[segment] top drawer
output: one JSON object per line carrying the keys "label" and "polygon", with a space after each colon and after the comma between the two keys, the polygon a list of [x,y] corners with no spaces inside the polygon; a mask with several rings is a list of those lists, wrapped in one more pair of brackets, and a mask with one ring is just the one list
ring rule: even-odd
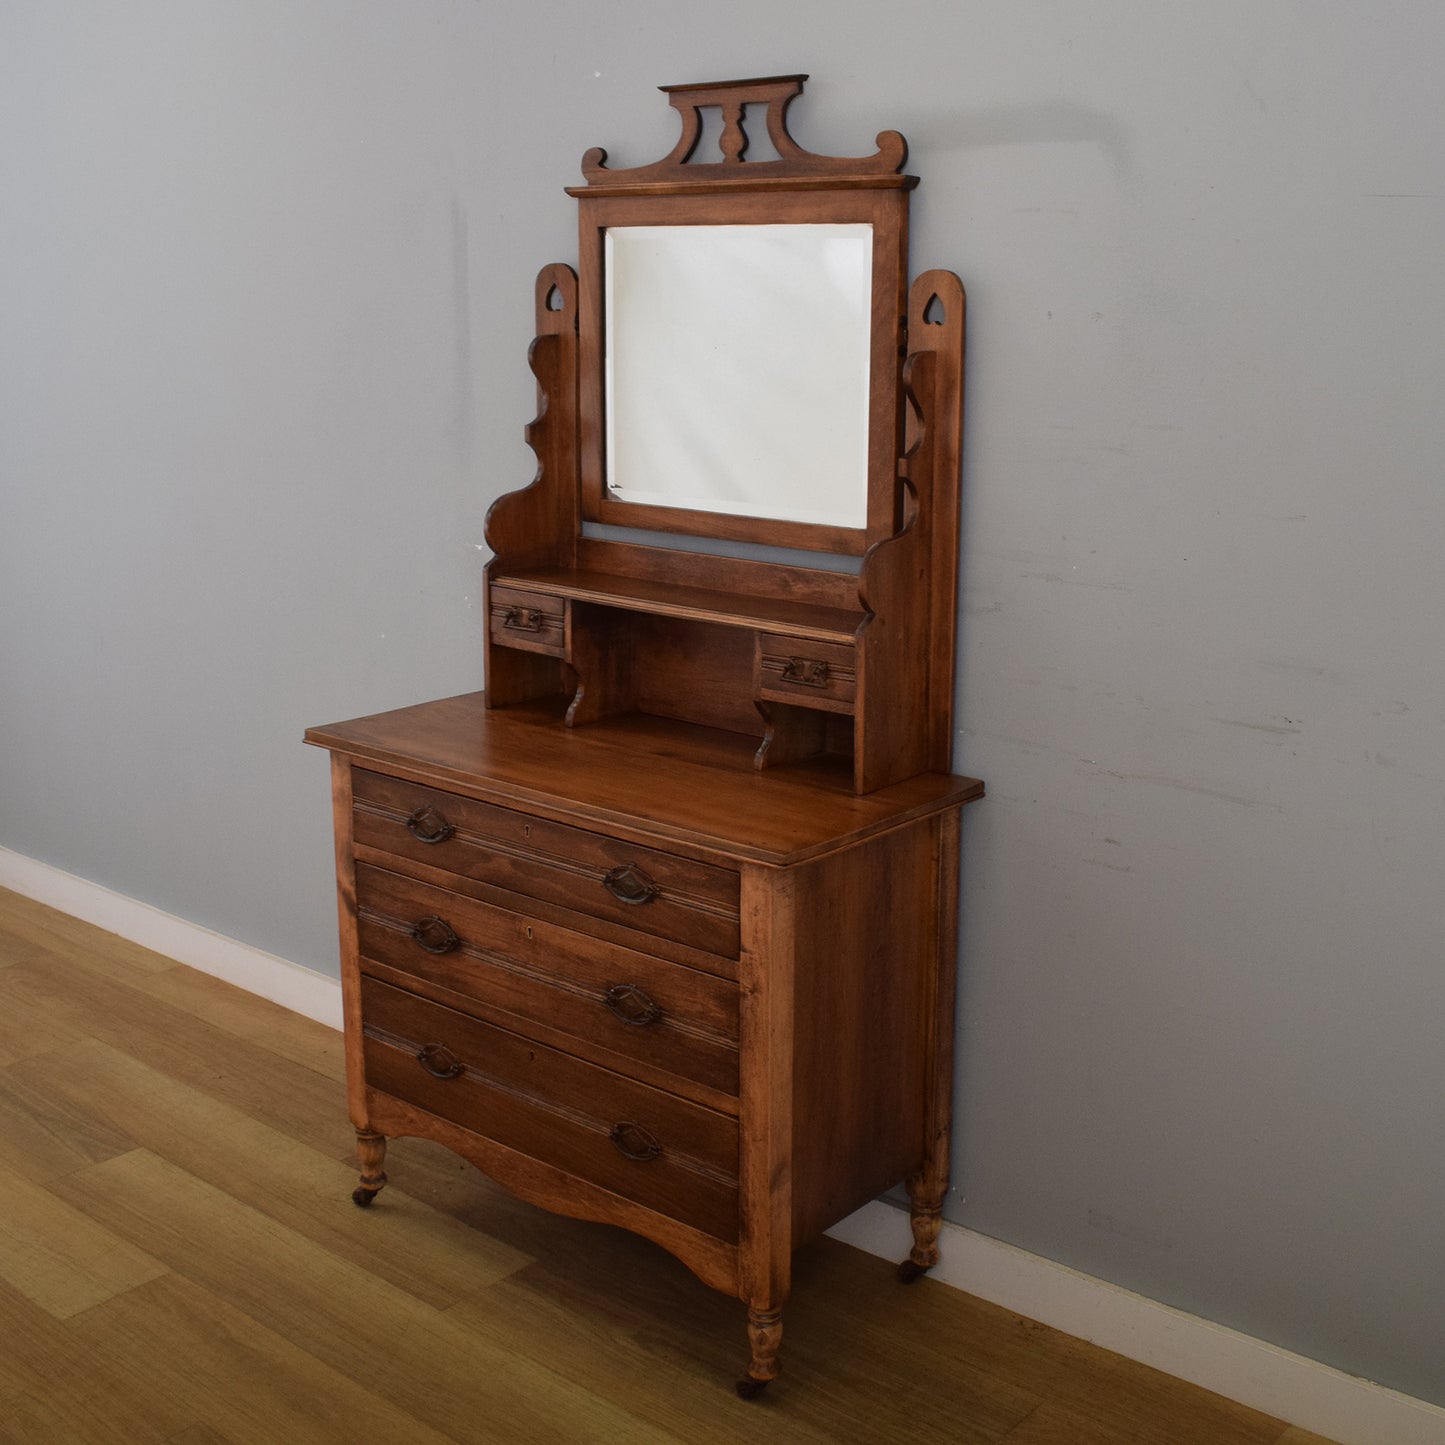
{"label": "top drawer", "polygon": [[736,957],[739,950],[739,880],[736,872],[358,768],[353,768],[354,839],[357,843],[721,955]]}

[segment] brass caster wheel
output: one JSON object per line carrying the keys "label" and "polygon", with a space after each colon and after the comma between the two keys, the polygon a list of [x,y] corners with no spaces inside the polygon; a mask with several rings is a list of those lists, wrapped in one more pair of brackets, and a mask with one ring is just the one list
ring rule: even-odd
{"label": "brass caster wheel", "polygon": [[897,1268],[897,1279],[904,1284],[912,1284],[928,1272],[928,1267],[920,1265],[910,1258],[903,1261]]}
{"label": "brass caster wheel", "polygon": [[371,1190],[358,1186],[352,1193],[351,1197],[354,1204],[361,1208],[369,1208],[372,1204],[378,1191]]}
{"label": "brass caster wheel", "polygon": [[737,1381],[735,1388],[739,1397],[744,1400],[754,1400],[760,1397],[769,1382],[765,1380],[759,1380],[749,1375]]}

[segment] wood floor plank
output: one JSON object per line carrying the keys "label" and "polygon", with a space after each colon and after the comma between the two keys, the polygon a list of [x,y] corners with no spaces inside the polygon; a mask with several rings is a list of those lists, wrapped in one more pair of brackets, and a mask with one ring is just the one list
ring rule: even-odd
{"label": "wood floor plank", "polygon": [[353,1379],[383,1394],[400,1408],[459,1441],[496,1441],[492,1421],[506,1421],[509,1440],[520,1442],[583,1439],[605,1442],[663,1442],[670,1438],[592,1396],[557,1388],[560,1380],[543,1364],[488,1345],[413,1296],[332,1254],[156,1156],[140,1150],[60,1180],[55,1188],[106,1226],[151,1253],[187,1279],[224,1298],[267,1327]]}
{"label": "wood floor plank", "polygon": [[135,986],[168,1004],[181,1008],[219,1029],[264,1048],[340,1083],[344,1083],[345,1065],[342,1035],[336,1030],[190,967],[181,966],[137,980]]}
{"label": "wood floor plank", "polygon": [[0,955],[16,943],[36,944],[46,951],[66,954],[85,967],[112,976],[126,978],[166,971],[177,966],[175,960],[9,890],[0,889]]}
{"label": "wood floor plank", "polygon": [[81,1210],[69,1207],[44,1188],[14,1173],[0,1170],[0,1278],[57,1319],[65,1319],[166,1272],[164,1265],[100,1225]]}
{"label": "wood floor plank", "polygon": [[79,1442],[87,1445],[143,1445],[162,1439],[174,1422],[156,1410],[129,1371],[113,1369],[76,1330],[90,1313],[60,1322],[0,1280],[0,1441],[24,1441],[26,1445],[58,1445]]}
{"label": "wood floor plank", "polygon": [[[681,1309],[638,1298],[638,1278],[627,1253],[608,1244],[583,1275],[540,1263],[449,1312],[475,1333],[505,1335],[525,1354],[543,1353],[565,1377],[690,1442],[726,1444],[749,1437],[758,1422],[757,1407],[734,1399],[729,1387],[746,1363],[742,1305],[714,1294],[697,1281],[680,1280]],[[796,1300],[785,1316],[785,1377],[769,1395],[766,1434],[777,1442],[856,1440],[950,1441],[952,1445],[992,1445],[1039,1404],[1038,1399],[953,1359],[951,1371],[924,1375],[908,1366],[909,1340],[888,1342],[860,1329],[839,1334],[837,1314],[821,1306],[822,1319],[797,1314]],[[661,1260],[648,1267],[667,1272]]]}
{"label": "wood floor plank", "polygon": [[333,1445],[363,1441],[405,1441],[409,1445],[445,1445],[448,1439],[374,1391],[262,1325],[214,1293],[173,1274],[85,1315],[71,1326],[78,1337],[113,1374],[123,1375],[165,1431],[164,1439],[233,1440],[239,1445],[261,1442],[289,1445]]}
{"label": "wood floor plank", "polygon": [[289,1136],[334,1154],[342,1111],[336,1081],[212,1025],[185,1010],[158,1001],[137,988],[102,977],[51,965],[18,963],[0,974],[0,991],[15,979],[32,1000],[36,1016],[64,1035],[43,1046],[27,1047],[27,1059],[83,1038],[95,1038],[208,1095],[236,1107]]}
{"label": "wood floor plank", "polygon": [[1335,1443],[1322,1436],[1308,1431],[1296,1426],[1288,1429],[1281,1435],[1274,1445],[1335,1445]]}
{"label": "wood floor plank", "polygon": [[135,1141],[85,1111],[32,1086],[8,1071],[0,1071],[0,1162],[37,1184],[135,1148]]}
{"label": "wood floor plank", "polygon": [[[838,1252],[838,1272],[831,1276],[827,1293],[835,1308],[849,1316],[863,1308],[862,1293],[873,1306],[873,1316],[881,1327],[905,1331],[917,1338],[925,1373],[947,1365],[934,1356],[941,1341],[988,1373],[1002,1377],[1091,1421],[1099,1440],[1112,1443],[1111,1429],[1125,1438],[1152,1439],[1162,1420],[1169,1424],[1168,1445],[1273,1445],[1287,1423],[1176,1379],[1154,1369],[929,1279],[879,1296],[870,1284],[868,1258],[833,1241],[822,1241],[824,1249]],[[795,1286],[795,1298],[811,1289],[806,1253]]]}
{"label": "wood floor plank", "polygon": [[[658,1349],[646,1333],[610,1312],[597,1311],[520,1275],[496,1285],[486,1296],[455,1307],[447,1313],[469,1333],[532,1358],[544,1358],[567,1385],[608,1401],[645,1424],[691,1445],[731,1445],[750,1436],[760,1424],[758,1406],[738,1400],[731,1386],[745,1358],[738,1319],[733,1320],[733,1371],[728,1371],[727,1335],[712,1338],[712,1358],[700,1364],[695,1348],[681,1352]],[[770,1445],[825,1445],[836,1437],[809,1420],[809,1411],[775,1390],[764,1417]],[[705,1332],[696,1319],[684,1316],[669,1320],[669,1335],[697,1335]]]}
{"label": "wood floor plank", "polygon": [[[861,1290],[874,1305],[874,1318],[880,1327],[906,1331],[918,1341],[919,1366],[926,1374],[948,1366],[938,1355],[940,1341],[950,1340],[949,1356],[956,1352],[989,1374],[998,1375],[1054,1403],[1094,1431],[1073,1438],[1113,1445],[1116,1439],[1153,1441],[1164,1423],[1168,1445],[1273,1445],[1286,1423],[931,1280],[880,1295],[859,1275],[867,1269],[857,1251],[847,1251],[827,1293],[835,1308],[850,1316],[862,1307]],[[1049,1424],[1048,1412],[1020,1423],[1021,1439]],[[795,1282],[795,1295],[806,1293],[811,1283],[804,1275]],[[826,1248],[845,1248],[826,1240]]]}
{"label": "wood floor plank", "polygon": [[[366,1213],[351,1202],[357,1167],[294,1140],[236,1108],[205,1095],[101,1042],[89,1040],[64,1054],[29,1060],[19,1067],[32,1087],[117,1127],[127,1124],[136,1143],[322,1246],[442,1309],[528,1264],[531,1257],[409,1197],[403,1190],[388,1190],[383,1204]],[[352,1133],[341,1117],[342,1099],[339,1090],[335,1102],[338,1142]]]}
{"label": "wood floor plank", "polygon": [[91,1398],[61,1398],[51,1395],[42,1398],[25,1393],[6,1403],[0,1423],[0,1445],[81,1445],[161,1445],[162,1439],[147,1421],[138,1427],[132,1422],[121,1422],[108,1415],[105,1403]]}
{"label": "wood floor plank", "polygon": [[73,1024],[63,1011],[53,1007],[44,987],[37,985],[31,961],[15,961],[10,967],[0,971],[0,1068],[6,1067],[26,1058],[77,1043],[85,1037],[84,1031]]}

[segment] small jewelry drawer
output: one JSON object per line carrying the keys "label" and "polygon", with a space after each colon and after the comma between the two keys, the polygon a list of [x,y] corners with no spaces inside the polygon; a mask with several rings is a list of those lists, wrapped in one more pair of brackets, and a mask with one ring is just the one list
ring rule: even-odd
{"label": "small jewelry drawer", "polygon": [[759,698],[845,714],[853,713],[856,694],[856,652],[852,646],[819,642],[782,635],[761,633],[757,638],[755,672],[756,691]]}
{"label": "small jewelry drawer", "polygon": [[489,620],[490,634],[494,642],[510,647],[560,657],[565,656],[568,639],[568,603],[564,598],[493,585],[490,589]]}
{"label": "small jewelry drawer", "polygon": [[605,1066],[632,1073],[645,1069],[655,1083],[686,1090],[688,1080],[735,1099],[738,1091],[738,989],[732,982],[360,862],[355,869],[359,944],[363,972],[396,972],[473,1000],[481,1017],[523,1032],[538,1028]]}
{"label": "small jewelry drawer", "polygon": [[739,947],[739,881],[737,872],[354,767],[354,843],[565,907],[579,914],[583,926],[588,915],[720,955],[737,958]]}
{"label": "small jewelry drawer", "polygon": [[365,1071],[368,1087],[413,1103],[438,1116],[724,1240],[737,1239],[738,1130],[736,1120],[364,976],[361,981]]}

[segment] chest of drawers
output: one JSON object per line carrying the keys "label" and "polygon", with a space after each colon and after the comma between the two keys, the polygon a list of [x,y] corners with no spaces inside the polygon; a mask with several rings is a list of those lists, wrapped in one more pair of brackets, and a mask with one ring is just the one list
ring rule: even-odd
{"label": "chest of drawers", "polygon": [[349,1100],[363,1167],[355,1201],[368,1206],[382,1187],[385,1140],[413,1134],[439,1140],[519,1196],[551,1210],[630,1228],[669,1249],[707,1283],[747,1303],[751,1352],[745,1392],[774,1376],[793,1250],[886,1188],[908,1179],[914,1210],[913,1272],[931,1265],[947,1169],[959,806],[983,791],[976,781],[928,773],[863,797],[822,773],[765,774],[732,765],[726,734],[604,723],[569,732],[546,707],[488,711],[479,693],[309,731],[307,740],[332,752]]}

